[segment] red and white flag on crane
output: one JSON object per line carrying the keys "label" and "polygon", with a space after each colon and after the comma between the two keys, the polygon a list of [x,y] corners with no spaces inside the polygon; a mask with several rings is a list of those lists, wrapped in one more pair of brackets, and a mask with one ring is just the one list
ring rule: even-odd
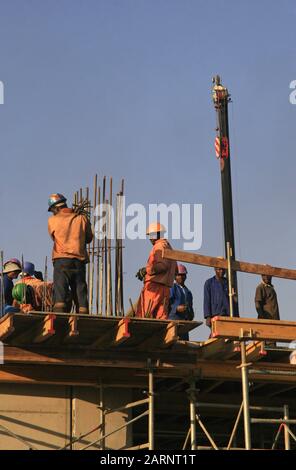
{"label": "red and white flag on crane", "polygon": [[229,156],[229,148],[228,141],[227,137],[221,137],[221,139],[218,135],[215,139],[215,149],[216,157],[219,158],[228,158]]}

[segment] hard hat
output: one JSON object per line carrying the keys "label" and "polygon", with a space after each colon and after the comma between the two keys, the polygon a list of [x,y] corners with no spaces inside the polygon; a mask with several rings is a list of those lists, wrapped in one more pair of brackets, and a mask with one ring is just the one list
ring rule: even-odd
{"label": "hard hat", "polygon": [[14,299],[19,303],[33,304],[34,302],[34,292],[32,286],[30,286],[20,282],[21,283],[17,283],[13,288],[12,293],[13,300]]}
{"label": "hard hat", "polygon": [[17,263],[11,261],[7,261],[4,265],[3,269],[3,273],[7,274],[8,273],[16,271],[21,271],[21,265]]}
{"label": "hard hat", "polygon": [[150,235],[162,232],[166,232],[166,228],[161,223],[157,222],[153,222],[152,224],[151,222],[147,229],[146,234],[149,235]]}
{"label": "hard hat", "polygon": [[177,274],[187,274],[187,268],[183,265],[178,263],[177,266]]}
{"label": "hard hat", "polygon": [[33,263],[29,262],[25,262],[23,268],[23,273],[25,273],[31,276],[33,276],[35,271],[35,265]]}
{"label": "hard hat", "polygon": [[13,287],[12,294],[13,299],[20,303],[24,303],[25,296],[26,292],[26,284],[22,283],[18,283]]}
{"label": "hard hat", "polygon": [[18,267],[21,267],[21,262],[16,258],[12,258],[10,259],[6,262],[11,262],[16,264],[20,266]]}
{"label": "hard hat", "polygon": [[64,203],[68,200],[63,195],[59,193],[54,193],[56,194],[51,194],[48,200],[48,211],[50,212],[52,208],[62,203]]}

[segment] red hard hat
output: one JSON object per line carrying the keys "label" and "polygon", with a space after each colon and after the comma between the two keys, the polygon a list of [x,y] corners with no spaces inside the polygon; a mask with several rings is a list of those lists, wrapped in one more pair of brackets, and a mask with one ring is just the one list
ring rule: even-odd
{"label": "red hard hat", "polygon": [[187,270],[185,266],[181,264],[178,263],[177,266],[177,274],[187,274]]}

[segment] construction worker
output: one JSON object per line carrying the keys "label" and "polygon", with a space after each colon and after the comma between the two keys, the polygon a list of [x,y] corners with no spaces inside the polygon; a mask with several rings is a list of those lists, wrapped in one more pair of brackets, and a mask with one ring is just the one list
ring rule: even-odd
{"label": "construction worker", "polygon": [[[185,286],[185,282],[187,277],[187,270],[185,266],[178,263],[175,277],[175,281],[173,286],[170,290],[170,300],[169,319],[174,320],[193,320],[194,316],[193,305],[193,297],[191,291]],[[189,335],[190,334],[186,333],[182,335],[181,334],[180,339],[189,341]]]}
{"label": "construction worker", "polygon": [[280,320],[279,310],[276,292],[272,283],[272,276],[268,275],[262,275],[262,280],[256,289],[255,298],[255,302],[256,310],[258,315],[258,319],[265,319]]}
{"label": "construction worker", "polygon": [[14,285],[12,281],[18,277],[22,270],[20,260],[13,258],[3,264],[3,281],[1,278],[1,292],[4,298],[4,304],[2,307],[0,314],[1,316],[7,313],[13,313],[19,311],[18,309],[13,307],[13,298],[12,293]]}
{"label": "construction worker", "polygon": [[87,217],[81,214],[77,214],[73,209],[67,207],[66,198],[61,194],[52,194],[49,198],[48,204],[49,206],[48,211],[53,213],[53,216],[48,219],[48,230],[50,235],[54,242],[52,255],[54,270],[54,304],[53,311],[58,312],[65,312],[67,308],[67,304],[70,288],[74,300],[76,304],[76,310],[80,313],[89,313],[87,293],[86,274],[86,265],[89,261],[86,247],[92,240],[93,236],[90,223]]}
{"label": "construction worker", "polygon": [[[212,317],[217,316],[230,316],[229,296],[228,287],[228,282],[225,276],[225,269],[221,268],[215,268],[215,275],[206,281],[204,287],[204,317],[206,321],[206,325],[211,328]],[[237,306],[237,302],[233,301],[233,312],[234,316],[238,316]],[[220,260],[225,258],[219,257]]]}
{"label": "construction worker", "polygon": [[13,302],[13,307],[15,307],[23,313],[28,313],[36,309],[34,291],[32,286],[26,284],[21,282],[22,283],[16,283],[13,288],[12,292]]}
{"label": "construction worker", "polygon": [[289,358],[290,364],[296,365],[296,341],[292,341],[289,345],[289,348],[293,350],[292,351],[290,355],[289,354]]}
{"label": "construction worker", "polygon": [[35,310],[40,311],[43,309],[46,311],[52,311],[53,282],[47,282],[43,281],[43,277],[41,272],[42,280],[36,277],[35,265],[31,262],[25,261],[23,268],[23,272],[21,275],[22,279],[18,280],[15,285],[21,284],[25,284],[32,287],[33,291],[34,299],[33,305]]}
{"label": "construction worker", "polygon": [[136,276],[145,282],[137,305],[136,314],[137,317],[148,318],[167,319],[170,293],[170,289],[173,285],[176,268],[176,262],[171,260],[163,259],[162,254],[163,248],[171,249],[170,243],[162,237],[166,231],[165,227],[159,223],[151,223],[146,232],[149,237],[153,247],[151,251],[145,268],[140,269]]}

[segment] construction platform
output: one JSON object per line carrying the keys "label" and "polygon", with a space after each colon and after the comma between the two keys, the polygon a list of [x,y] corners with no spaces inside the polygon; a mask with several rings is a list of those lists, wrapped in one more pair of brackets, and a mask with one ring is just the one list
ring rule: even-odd
{"label": "construction platform", "polygon": [[30,314],[11,314],[0,319],[0,339],[4,344],[4,364],[0,366],[0,449],[7,449],[107,449],[147,448],[152,449],[189,449],[246,448],[246,410],[248,414],[251,448],[295,448],[296,404],[295,400],[296,378],[296,366],[289,363],[290,349],[286,346],[275,346],[274,340],[287,343],[296,338],[296,322],[258,320],[254,319],[215,317],[212,327],[212,338],[204,342],[179,340],[179,336],[199,326],[201,322],[159,320],[122,317],[31,312]]}

